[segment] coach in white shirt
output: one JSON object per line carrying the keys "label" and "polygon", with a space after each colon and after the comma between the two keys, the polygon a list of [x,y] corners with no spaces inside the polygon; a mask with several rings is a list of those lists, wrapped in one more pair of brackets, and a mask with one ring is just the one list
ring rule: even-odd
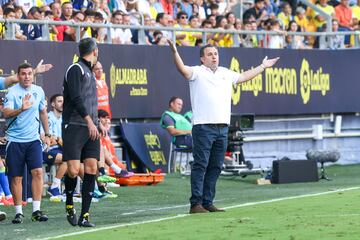
{"label": "coach in white shirt", "polygon": [[270,59],[264,58],[261,64],[257,67],[240,74],[223,67],[219,67],[219,60],[218,51],[216,47],[209,45],[203,46],[200,50],[200,60],[203,65],[197,66],[185,66],[172,40],[167,40],[173,53],[175,64],[179,72],[189,81],[191,102],[193,114],[193,126],[192,130],[193,142],[193,150],[194,160],[191,172],[191,184],[190,213],[201,213],[225,211],[216,207],[212,204],[215,196],[216,183],[221,171],[227,146],[227,142],[228,126],[230,122],[231,108],[231,100],[232,86],[250,80],[257,75],[263,72],[265,68],[273,66],[279,58]]}

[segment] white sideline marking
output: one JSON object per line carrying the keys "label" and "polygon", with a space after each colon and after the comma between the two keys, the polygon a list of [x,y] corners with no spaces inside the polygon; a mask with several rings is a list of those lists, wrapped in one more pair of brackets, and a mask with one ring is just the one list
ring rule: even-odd
{"label": "white sideline marking", "polygon": [[[127,223],[123,224],[112,225],[103,227],[96,228],[83,231],[75,232],[61,235],[53,236],[55,237],[42,238],[42,240],[62,238],[65,237],[78,235],[105,230],[117,228],[122,227],[137,225],[151,223],[159,222],[169,220],[181,218],[186,217],[191,215],[189,214],[180,214],[175,216],[163,218],[155,219],[144,221]],[[353,187],[349,188],[339,189],[323,192],[310,194],[306,194],[295,196],[286,197],[267,200],[256,202],[252,202],[226,207],[223,209],[230,209],[244,207],[257,205],[276,202],[287,200],[297,199],[302,198],[318,196],[334,193],[355,190],[360,189],[360,185],[359,187]]]}
{"label": "white sideline marking", "polygon": [[[163,210],[179,208],[188,207],[191,205],[189,204],[185,204],[183,205],[179,205],[164,207],[157,208],[141,209],[136,210],[132,212],[126,212],[119,215],[123,216],[134,215],[138,213],[149,211],[159,211]],[[229,198],[225,199],[220,199],[215,201],[215,202],[219,202],[227,200],[231,200],[233,198]]]}

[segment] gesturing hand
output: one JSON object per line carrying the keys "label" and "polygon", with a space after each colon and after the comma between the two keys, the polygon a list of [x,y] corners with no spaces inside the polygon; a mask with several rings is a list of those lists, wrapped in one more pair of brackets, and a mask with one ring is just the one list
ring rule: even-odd
{"label": "gesturing hand", "polygon": [[172,40],[168,39],[166,39],[172,51],[175,53],[177,52],[177,50],[176,46]]}
{"label": "gesturing hand", "polygon": [[36,67],[35,70],[35,74],[42,73],[43,73],[50,70],[53,66],[52,64],[43,64],[43,60],[42,58]]}
{"label": "gesturing hand", "polygon": [[33,103],[34,102],[30,102],[31,94],[27,94],[23,97],[22,101],[22,105],[21,110],[24,111],[32,107]]}
{"label": "gesturing hand", "polygon": [[272,59],[268,59],[267,55],[263,60],[262,63],[265,67],[265,68],[272,67],[279,59],[279,57],[274,58]]}

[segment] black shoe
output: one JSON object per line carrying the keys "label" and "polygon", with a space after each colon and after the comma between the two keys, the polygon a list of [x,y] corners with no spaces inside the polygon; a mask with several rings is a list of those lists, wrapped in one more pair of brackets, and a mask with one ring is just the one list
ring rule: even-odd
{"label": "black shoe", "polygon": [[68,222],[73,226],[77,226],[77,220],[76,213],[75,209],[73,205],[66,205],[66,209],[67,217]]}
{"label": "black shoe", "polygon": [[78,223],[79,226],[82,227],[95,227],[95,224],[90,223],[89,220],[89,213],[86,213],[82,216],[80,216]]}
{"label": "black shoe", "polygon": [[48,217],[41,212],[43,211],[38,210],[32,213],[32,221],[35,221],[44,222],[48,220]]}
{"label": "black shoe", "polygon": [[23,223],[23,221],[24,215],[20,213],[17,213],[15,216],[15,217],[12,221],[13,224],[19,224]]}
{"label": "black shoe", "polygon": [[2,221],[6,219],[6,213],[5,212],[1,212],[0,210],[0,221]]}

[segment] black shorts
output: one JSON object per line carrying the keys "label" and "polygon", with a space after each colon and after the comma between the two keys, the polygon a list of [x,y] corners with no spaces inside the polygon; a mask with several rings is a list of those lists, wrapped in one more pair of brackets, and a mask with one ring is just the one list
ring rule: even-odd
{"label": "black shorts", "polygon": [[100,159],[100,139],[94,140],[94,141],[89,138],[89,134],[88,129],[86,126],[67,124],[67,126],[62,126],[63,150],[63,161],[74,160],[81,160],[81,163],[85,159],[90,158],[94,158],[98,160]]}

